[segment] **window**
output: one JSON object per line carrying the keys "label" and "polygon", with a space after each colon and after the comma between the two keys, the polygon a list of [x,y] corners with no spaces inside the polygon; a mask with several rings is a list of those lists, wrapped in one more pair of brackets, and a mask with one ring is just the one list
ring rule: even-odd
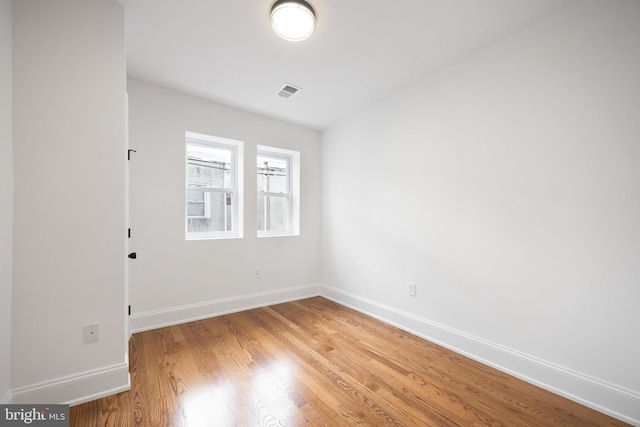
{"label": "window", "polygon": [[242,237],[242,166],[243,146],[242,142],[228,139],[188,132],[186,132],[186,178],[185,227],[187,240],[200,239]]}
{"label": "window", "polygon": [[257,209],[258,237],[290,235],[299,235],[299,152],[263,146],[258,146],[257,163],[257,184],[258,192]]}

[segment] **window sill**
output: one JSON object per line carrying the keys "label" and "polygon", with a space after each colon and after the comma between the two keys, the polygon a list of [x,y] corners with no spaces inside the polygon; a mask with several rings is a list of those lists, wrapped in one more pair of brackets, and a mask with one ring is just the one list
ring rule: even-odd
{"label": "window sill", "polygon": [[285,232],[274,232],[272,233],[260,233],[256,236],[259,238],[280,237],[295,237],[300,235],[299,233]]}
{"label": "window sill", "polygon": [[209,240],[215,240],[236,239],[240,239],[244,236],[232,235],[223,235],[221,236],[187,236],[185,237],[185,241],[190,241]]}

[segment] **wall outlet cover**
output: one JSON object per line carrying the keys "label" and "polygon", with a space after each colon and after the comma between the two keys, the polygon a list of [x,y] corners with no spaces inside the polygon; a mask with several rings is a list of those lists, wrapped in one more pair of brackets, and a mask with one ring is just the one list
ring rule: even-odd
{"label": "wall outlet cover", "polygon": [[99,340],[98,327],[98,323],[91,323],[93,324],[88,324],[84,325],[84,343],[88,343],[95,342]]}

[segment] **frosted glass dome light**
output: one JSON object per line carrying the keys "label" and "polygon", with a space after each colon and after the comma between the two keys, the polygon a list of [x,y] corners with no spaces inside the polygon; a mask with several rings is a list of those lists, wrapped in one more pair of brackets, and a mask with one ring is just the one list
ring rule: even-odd
{"label": "frosted glass dome light", "polygon": [[315,13],[310,4],[303,0],[279,0],[272,6],[271,13],[271,23],[274,30],[279,36],[287,40],[294,41],[301,41],[307,39],[314,33],[316,21]]}

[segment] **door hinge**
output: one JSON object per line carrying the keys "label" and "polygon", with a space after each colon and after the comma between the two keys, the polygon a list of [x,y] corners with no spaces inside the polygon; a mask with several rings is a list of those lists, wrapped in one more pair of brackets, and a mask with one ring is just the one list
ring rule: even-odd
{"label": "door hinge", "polygon": [[129,305],[128,308],[128,314],[130,317],[131,313],[131,305]]}
{"label": "door hinge", "polygon": [[128,238],[131,238],[131,228],[128,228]]}

